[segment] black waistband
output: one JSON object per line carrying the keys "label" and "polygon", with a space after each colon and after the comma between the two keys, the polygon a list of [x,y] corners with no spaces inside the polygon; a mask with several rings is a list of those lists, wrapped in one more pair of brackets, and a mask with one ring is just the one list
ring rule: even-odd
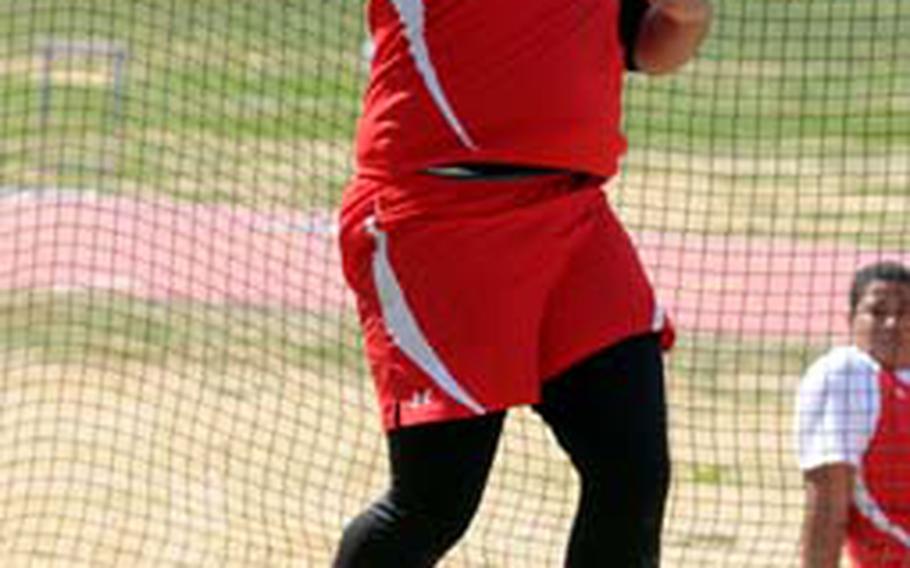
{"label": "black waistband", "polygon": [[464,180],[505,180],[548,175],[562,175],[574,173],[566,170],[545,167],[498,163],[466,163],[464,164],[455,164],[426,168],[425,173],[441,177]]}

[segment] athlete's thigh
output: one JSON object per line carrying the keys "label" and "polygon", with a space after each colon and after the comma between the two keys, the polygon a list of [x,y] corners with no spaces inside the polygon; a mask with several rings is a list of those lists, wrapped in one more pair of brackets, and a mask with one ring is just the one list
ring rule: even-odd
{"label": "athlete's thigh", "polygon": [[470,516],[479,502],[493,461],[505,418],[504,411],[479,417],[400,428],[388,434],[389,454],[391,465],[391,483],[390,498],[397,506],[427,514],[431,517],[444,516]]}
{"label": "athlete's thigh", "polygon": [[636,471],[663,471],[667,466],[667,428],[662,355],[657,334],[647,334],[629,339],[593,354],[544,385],[541,402],[534,407],[551,428],[559,443],[569,454],[577,466],[596,472],[606,469],[604,473],[613,475],[622,470],[634,475]]}

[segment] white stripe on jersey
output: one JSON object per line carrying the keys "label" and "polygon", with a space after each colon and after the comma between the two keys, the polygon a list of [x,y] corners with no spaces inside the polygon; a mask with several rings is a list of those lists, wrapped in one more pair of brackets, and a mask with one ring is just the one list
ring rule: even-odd
{"label": "white stripe on jersey", "polygon": [[478,148],[464,127],[451,106],[438,78],[435,68],[430,57],[424,33],[425,13],[423,0],[390,0],[397,10],[403,26],[405,35],[408,40],[410,53],[414,59],[417,70],[421,76],[430,94],[443,116],[463,145],[471,149]]}
{"label": "white stripe on jersey", "polygon": [[375,219],[371,217],[366,221],[366,228],[375,238],[377,247],[373,259],[373,274],[379,297],[384,322],[395,344],[448,395],[477,414],[484,414],[484,408],[469,395],[454,378],[428,342],[409,307],[399,284],[388,255],[388,236],[375,226]]}
{"label": "white stripe on jersey", "polygon": [[905,548],[910,549],[910,535],[900,526],[892,522],[881,507],[876,501],[867,488],[863,478],[862,471],[860,471],[855,482],[854,501],[860,513],[864,516],[877,528],[897,541],[904,545]]}

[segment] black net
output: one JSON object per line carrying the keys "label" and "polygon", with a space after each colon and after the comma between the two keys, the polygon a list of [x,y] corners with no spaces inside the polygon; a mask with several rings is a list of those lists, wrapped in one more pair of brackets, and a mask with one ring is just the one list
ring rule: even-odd
{"label": "black net", "polygon": [[[380,492],[387,478],[384,446],[351,298],[340,276],[334,210],[352,169],[351,142],[366,71],[362,4],[333,0],[0,0],[0,548],[3,566],[327,566],[344,523]],[[678,328],[679,344],[668,359],[674,479],[665,532],[665,566],[796,566],[803,488],[792,445],[793,396],[802,371],[826,347],[846,341],[846,293],[853,270],[874,258],[910,259],[910,4],[904,0],[717,0],[714,28],[698,59],[670,78],[630,77],[624,98],[630,150],[610,191]],[[465,540],[446,558],[445,566],[557,566],[561,561],[578,487],[565,459],[532,412],[512,413],[483,505]]]}

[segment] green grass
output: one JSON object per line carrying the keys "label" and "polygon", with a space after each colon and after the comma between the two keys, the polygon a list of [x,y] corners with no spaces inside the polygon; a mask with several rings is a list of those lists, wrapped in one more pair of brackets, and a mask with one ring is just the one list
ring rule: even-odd
{"label": "green grass", "polygon": [[153,302],[97,290],[82,292],[17,291],[0,293],[0,352],[26,354],[26,360],[50,364],[81,366],[101,365],[126,370],[133,364],[177,370],[187,366],[203,367],[212,372],[243,368],[255,372],[292,376],[299,371],[324,372],[329,364],[331,373],[340,372],[352,380],[362,377],[362,362],[356,328],[352,319],[342,314],[327,315],[293,310],[211,305],[187,302]]}
{"label": "green grass", "polygon": [[823,2],[805,0],[748,2],[740,1],[716,2],[716,22],[696,64],[674,77],[658,80],[632,79],[627,97],[627,128],[632,139],[644,139],[651,144],[722,153],[756,147],[770,153],[783,144],[826,137],[839,137],[851,144],[862,144],[867,151],[905,151],[910,145],[910,107],[906,98],[910,81],[910,7],[899,0],[851,3]]}
{"label": "green grass", "polygon": [[669,357],[669,372],[692,391],[749,405],[761,405],[766,402],[779,402],[774,398],[781,393],[788,393],[808,364],[828,347],[823,338],[818,338],[819,344],[815,345],[804,340],[741,337],[716,333],[690,333],[680,338]]}
{"label": "green grass", "polygon": [[[336,205],[338,189],[349,173],[349,154],[363,77],[361,7],[354,3],[154,0],[115,2],[97,0],[25,1],[0,0],[0,150],[0,175],[7,183],[87,186],[100,191],[124,191],[124,187],[196,201],[218,201],[253,205],[261,191],[291,207]],[[116,112],[112,60],[102,57],[62,56],[54,60],[49,77],[43,70],[42,46],[50,39],[59,43],[96,43],[123,47],[129,53],[119,116]],[[49,113],[41,112],[45,83],[50,85],[51,104]]]}
{"label": "green grass", "polygon": [[793,489],[799,481],[794,463],[791,433],[794,398],[798,382],[808,365],[828,347],[820,337],[816,345],[806,338],[774,339],[749,338],[720,334],[690,332],[682,336],[668,358],[667,379],[674,452],[674,480],[678,483],[709,487],[752,488],[763,491]]}
{"label": "green grass", "polygon": [[[231,184],[238,178],[256,174],[259,163],[296,163],[300,171],[267,182],[300,188],[286,202],[330,206],[337,204],[337,190],[349,173],[349,159],[327,159],[305,145],[316,141],[335,148],[338,155],[348,157],[364,75],[359,53],[363,30],[361,2],[259,2],[251,0],[197,0],[185,3],[162,0],[60,0],[53,2],[0,0],[0,63],[36,56],[44,40],[109,42],[127,48],[130,54],[122,118],[111,125],[111,85],[87,86],[51,80],[55,100],[66,102],[52,112],[53,122],[67,127],[40,131],[39,110],[41,72],[0,73],[0,133],[0,171],[23,184],[34,182],[105,186],[100,189],[118,191],[124,183],[183,199],[194,199],[192,192],[178,191],[174,176],[184,180],[194,172],[172,167],[171,160],[184,154],[193,167],[199,162],[198,198],[249,204],[256,201],[245,192],[213,190],[205,185]],[[910,91],[910,8],[900,0],[848,3],[803,0],[751,2],[732,0],[716,4],[716,23],[698,62],[673,78],[629,80],[626,125],[632,144],[709,156],[749,153],[774,157],[784,148],[810,151],[818,139],[837,139],[868,154],[899,153],[910,150],[910,104],[902,94]],[[50,138],[52,147],[84,145],[88,137],[112,138],[108,146],[119,147],[115,169],[95,177],[54,162],[36,175],[39,153],[23,150]],[[55,68],[96,66],[100,64],[74,58],[58,61]],[[270,156],[265,149],[280,143],[297,150],[291,155]],[[89,170],[105,150],[78,153]],[[227,162],[232,166],[213,172],[204,162]],[[232,145],[246,146],[241,160],[229,152]],[[156,145],[166,137],[170,156]]]}

